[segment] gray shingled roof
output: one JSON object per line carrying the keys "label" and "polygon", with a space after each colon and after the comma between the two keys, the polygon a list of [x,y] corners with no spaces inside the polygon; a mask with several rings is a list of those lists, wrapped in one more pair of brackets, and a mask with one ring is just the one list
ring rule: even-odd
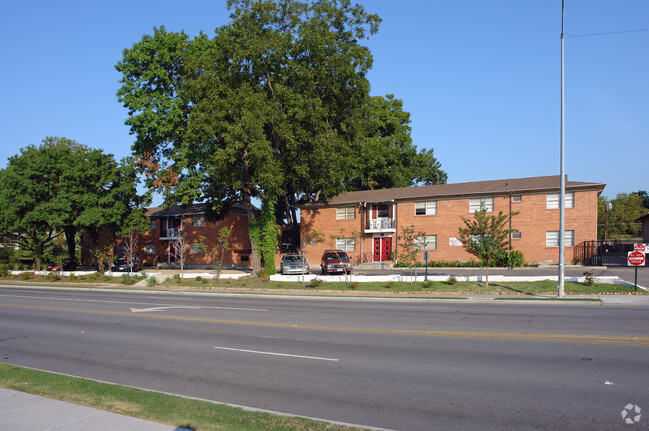
{"label": "gray shingled roof", "polygon": [[[197,204],[193,204],[189,206],[182,206],[178,205],[166,209],[161,207],[157,207],[147,208],[146,215],[148,217],[154,217],[185,216],[200,215],[205,213],[207,203],[199,203]],[[242,204],[238,203],[233,205],[230,210],[231,213],[245,213],[245,210]]]}
{"label": "gray shingled roof", "polygon": [[[327,204],[332,205],[363,202],[383,202],[395,200],[408,200],[428,198],[445,198],[492,195],[505,195],[511,193],[531,193],[535,192],[560,191],[560,176],[549,176],[472,182],[410,187],[349,192],[338,195],[327,202],[321,202],[301,205],[306,206]],[[594,189],[602,192],[606,184],[588,182],[566,181],[566,189],[571,191],[585,189]]]}

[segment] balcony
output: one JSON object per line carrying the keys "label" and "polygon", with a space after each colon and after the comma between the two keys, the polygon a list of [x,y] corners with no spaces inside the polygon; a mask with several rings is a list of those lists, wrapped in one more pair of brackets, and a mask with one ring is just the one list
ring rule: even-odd
{"label": "balcony", "polygon": [[160,240],[172,240],[176,238],[180,235],[180,230],[177,228],[172,228],[170,229],[162,230],[161,233]]}
{"label": "balcony", "polygon": [[372,233],[392,232],[396,232],[396,224],[394,218],[377,218],[375,219],[368,219],[365,228],[365,232]]}

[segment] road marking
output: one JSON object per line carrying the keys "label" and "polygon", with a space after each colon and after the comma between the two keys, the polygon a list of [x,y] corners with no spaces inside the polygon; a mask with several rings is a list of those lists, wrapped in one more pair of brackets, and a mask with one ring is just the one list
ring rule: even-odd
{"label": "road marking", "polygon": [[11,304],[0,304],[0,307],[23,308],[27,309],[57,311],[85,313],[120,316],[132,316],[198,322],[251,326],[332,331],[353,333],[405,335],[458,338],[493,339],[516,341],[539,341],[586,344],[598,344],[649,347],[649,337],[602,335],[563,334],[536,334],[514,333],[468,332],[417,330],[381,329],[352,328],[306,325],[283,323],[274,323],[217,319],[180,316],[172,316],[138,313],[78,309],[43,306],[34,306]]}
{"label": "road marking", "polygon": [[308,356],[289,354],[284,353],[268,352],[251,350],[243,349],[239,349],[224,347],[214,346],[215,349],[248,353],[252,353],[257,354],[278,356],[295,358],[304,359],[308,359],[326,361],[331,361],[336,362],[340,359],[332,358],[326,358],[322,357]]}
{"label": "road marking", "polygon": [[263,309],[240,308],[230,307],[208,306],[188,306],[164,306],[148,308],[141,308],[143,309],[135,308],[130,308],[131,312],[136,313],[142,313],[160,311],[164,311],[172,309],[191,309],[195,310],[202,309],[222,309],[226,310],[247,311],[268,311]]}

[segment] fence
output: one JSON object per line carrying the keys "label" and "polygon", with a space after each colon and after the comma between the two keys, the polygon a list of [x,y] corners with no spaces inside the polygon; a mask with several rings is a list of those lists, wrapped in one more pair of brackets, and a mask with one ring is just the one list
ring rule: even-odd
{"label": "fence", "polygon": [[634,245],[638,243],[638,240],[598,240],[596,241],[587,241],[577,245],[574,251],[575,260],[582,265],[595,266],[627,266],[627,253],[634,250]]}

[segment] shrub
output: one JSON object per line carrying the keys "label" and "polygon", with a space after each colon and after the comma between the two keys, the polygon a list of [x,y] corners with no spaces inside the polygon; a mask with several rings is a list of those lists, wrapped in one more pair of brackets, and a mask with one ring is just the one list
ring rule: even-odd
{"label": "shrub", "polygon": [[593,271],[591,270],[592,271],[587,271],[583,273],[584,277],[585,277],[584,282],[584,284],[588,286],[592,286],[595,282],[596,281],[596,277],[593,275]]}
{"label": "shrub", "polygon": [[306,286],[310,287],[315,288],[319,286],[323,283],[323,279],[313,278],[309,284]]}
{"label": "shrub", "polygon": [[457,282],[457,278],[455,276],[451,275],[451,277],[450,275],[446,281],[446,283],[449,285],[455,285]]}
{"label": "shrub", "polygon": [[77,280],[77,276],[73,273],[71,275],[70,273],[69,279],[70,281],[74,281]]}
{"label": "shrub", "polygon": [[5,277],[9,275],[9,265],[7,264],[0,264],[0,276]]}
{"label": "shrub", "polygon": [[20,278],[23,280],[31,280],[29,279],[33,278],[33,273],[25,272],[24,272],[20,274]]}
{"label": "shrub", "polygon": [[112,280],[112,278],[110,276],[106,275],[105,274],[102,278],[102,281],[107,282],[113,281]]}
{"label": "shrub", "polygon": [[433,287],[433,282],[429,280],[425,280],[422,284],[422,287],[425,288],[429,288]]}
{"label": "shrub", "polygon": [[49,272],[45,278],[49,281],[57,281],[61,279],[61,277],[58,272],[56,272],[52,271],[54,272]]}
{"label": "shrub", "polygon": [[152,287],[157,285],[158,283],[155,277],[154,276],[150,276],[147,280],[146,284],[147,284],[148,287]]}
{"label": "shrub", "polygon": [[524,265],[525,261],[524,256],[522,252],[518,250],[513,250],[509,251],[505,250],[501,250],[497,255],[495,261],[495,266],[500,267],[520,267]]}
{"label": "shrub", "polygon": [[348,283],[347,284],[349,288],[354,290],[358,288],[359,284],[359,282],[355,281],[351,281]]}
{"label": "shrub", "polygon": [[129,274],[123,274],[120,279],[121,284],[128,285],[132,285],[136,283],[136,277],[134,277]]}

